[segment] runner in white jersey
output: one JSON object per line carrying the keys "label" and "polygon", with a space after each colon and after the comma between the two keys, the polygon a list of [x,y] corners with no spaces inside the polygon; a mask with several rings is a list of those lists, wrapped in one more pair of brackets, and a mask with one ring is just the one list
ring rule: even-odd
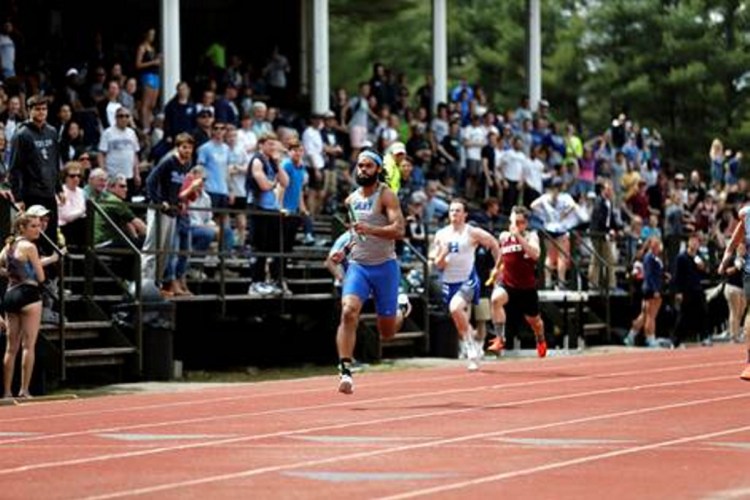
{"label": "runner in white jersey", "polygon": [[341,318],[337,333],[337,344],[340,374],[339,391],[345,394],[353,393],[354,386],[350,369],[355,345],[357,325],[363,305],[372,294],[377,315],[377,326],[381,336],[386,339],[393,337],[397,330],[398,288],[400,277],[400,271],[395,252],[395,240],[403,238],[405,225],[398,198],[388,187],[378,182],[382,167],[382,158],[375,152],[367,150],[359,154],[356,169],[356,180],[360,187],[346,199],[346,203],[354,219],[351,226],[356,241],[348,258],[349,264],[343,281]]}
{"label": "runner in white jersey", "polygon": [[[732,237],[725,250],[723,258],[718,270],[719,274],[724,274],[725,270],[730,267],[735,255],[735,251],[739,244],[744,242],[746,248],[750,248],[750,206],[746,206],[739,210],[739,221],[733,233]],[[749,309],[744,322],[745,343],[747,359],[747,363],[743,371],[740,376],[741,380],[750,381],[750,311]],[[744,292],[746,297],[750,297],[750,259],[746,255],[745,259],[743,283]]]}
{"label": "runner in white jersey", "polygon": [[474,339],[474,331],[470,322],[470,307],[479,303],[480,284],[474,265],[476,247],[481,245],[490,250],[496,262],[500,256],[497,240],[489,233],[483,229],[466,224],[466,202],[461,199],[454,199],[449,206],[449,224],[438,231],[435,236],[430,256],[435,266],[441,271],[443,299],[449,310],[461,340],[466,343],[467,356],[469,360],[468,370],[472,371],[477,370],[482,348]]}

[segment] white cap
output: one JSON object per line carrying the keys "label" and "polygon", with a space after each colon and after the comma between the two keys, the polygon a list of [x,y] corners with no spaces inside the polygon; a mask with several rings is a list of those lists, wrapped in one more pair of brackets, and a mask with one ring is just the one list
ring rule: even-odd
{"label": "white cap", "polygon": [[72,76],[77,76],[79,73],[77,69],[75,68],[71,68],[67,70],[66,75],[67,77]]}

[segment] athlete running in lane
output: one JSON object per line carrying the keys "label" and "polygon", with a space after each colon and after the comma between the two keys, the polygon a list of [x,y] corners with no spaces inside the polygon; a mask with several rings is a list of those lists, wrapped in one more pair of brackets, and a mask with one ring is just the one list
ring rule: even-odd
{"label": "athlete running in lane", "polygon": [[433,241],[433,247],[430,255],[433,263],[442,273],[442,292],[444,302],[448,307],[460,338],[466,343],[467,355],[469,361],[468,368],[471,371],[477,370],[483,347],[477,344],[474,337],[474,330],[470,323],[470,307],[479,303],[480,285],[475,268],[475,253],[477,246],[482,245],[490,251],[497,263],[499,256],[498,242],[488,231],[466,224],[467,213],[465,200],[454,198],[449,207],[449,224],[438,231]]}
{"label": "athlete running in lane", "polygon": [[505,306],[519,309],[535,334],[538,357],[546,357],[547,347],[544,335],[544,326],[539,307],[539,300],[536,282],[536,267],[540,254],[539,238],[535,231],[527,231],[528,211],[524,206],[514,206],[511,212],[509,230],[500,234],[499,241],[501,258],[497,262],[492,275],[495,279],[495,287],[491,297],[492,315],[496,336],[487,350],[499,353],[505,346],[505,325],[506,319]]}

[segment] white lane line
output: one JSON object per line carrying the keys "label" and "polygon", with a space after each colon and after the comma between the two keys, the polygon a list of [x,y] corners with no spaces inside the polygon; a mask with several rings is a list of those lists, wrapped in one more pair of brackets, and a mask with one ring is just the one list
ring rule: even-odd
{"label": "white lane line", "polygon": [[[279,392],[265,393],[256,393],[199,399],[193,398],[187,400],[168,403],[150,404],[135,406],[126,406],[108,409],[99,409],[59,413],[46,413],[42,415],[29,415],[5,419],[0,419],[0,425],[15,422],[25,422],[91,415],[100,415],[116,413],[126,413],[145,410],[158,410],[179,407],[205,405],[213,405],[217,403],[297,395],[331,391],[329,386]],[[573,364],[570,368],[578,369],[585,368],[610,368],[618,366],[643,363],[646,358],[638,353],[628,355],[617,361],[605,360],[610,356],[617,356],[619,352],[588,359],[595,362]],[[492,373],[502,373],[512,376],[532,373],[537,374],[557,371],[562,368],[568,368],[569,363],[560,364],[555,360],[570,359],[574,358],[551,358],[541,367],[536,366],[527,370],[506,370],[514,365],[503,364],[491,365],[500,367],[499,371],[487,370]],[[249,390],[268,384],[281,384],[288,385],[326,380],[330,381],[334,374],[283,381],[268,381],[246,384],[237,384],[238,389]],[[476,378],[476,374],[468,374],[463,371],[434,377],[429,381],[456,380],[472,377]],[[399,385],[414,383],[425,384],[424,371],[418,370],[413,378],[399,379]],[[367,382],[367,387],[380,387],[392,385],[394,380]],[[63,401],[62,404],[85,404],[93,399],[82,399]],[[683,357],[703,359],[705,355],[697,356],[690,353]],[[379,374],[375,372],[363,372],[362,378]],[[136,396],[164,396],[164,392],[157,394],[139,394]],[[731,364],[726,362],[712,362],[718,365]],[[226,390],[225,385],[214,390]],[[606,378],[609,374],[602,373],[601,376]],[[126,397],[129,395],[118,395],[113,397]],[[658,353],[649,353],[650,356]],[[554,364],[548,362],[553,360]]]}
{"label": "white lane line", "polygon": [[[280,431],[270,433],[195,443],[189,443],[140,451],[122,452],[80,458],[30,464],[0,470],[0,476],[4,476],[43,469],[48,469],[152,455],[237,443],[243,443],[263,439],[293,436],[310,433],[400,422],[500,408],[511,405],[533,404],[632,391],[631,387],[622,387],[543,397],[456,409],[435,411],[418,414],[342,423]],[[726,380],[731,377],[713,377],[707,378],[656,383],[646,387],[655,388],[688,385],[698,383]],[[428,446],[432,443],[446,443],[461,442],[466,438],[452,438],[445,440],[428,441],[424,444],[413,446],[417,448]],[[499,432],[474,435],[471,439],[481,436],[505,436],[504,430]],[[731,396],[727,398],[750,397],[749,393],[738,396]],[[722,397],[714,400],[721,401]],[[404,449],[410,449],[407,445]]]}
{"label": "white lane line", "polygon": [[[533,431],[557,427],[632,416],[745,398],[750,398],[750,393],[744,392],[740,394],[686,401],[664,405],[584,417],[487,433],[481,433],[420,443],[411,444],[390,448],[356,453],[321,459],[308,460],[296,463],[262,467],[232,473],[210,476],[183,481],[179,481],[146,487],[129,489],[86,497],[86,500],[100,500],[148,494],[206,484],[260,475],[265,473],[307,468],[324,464],[361,459],[427,448],[433,448],[455,443],[500,436],[515,433]],[[648,449],[701,439],[715,437],[750,430],[750,425],[739,428],[701,435],[697,437],[682,438],[655,444],[629,448],[631,453]],[[527,474],[544,470],[544,466],[514,472],[518,475]],[[597,459],[624,453],[620,450],[596,455]],[[466,481],[458,484],[469,486],[472,481]],[[559,463],[573,465],[575,460]],[[473,481],[483,482],[482,478]],[[545,467],[555,468],[553,464]]]}
{"label": "white lane line", "polygon": [[[601,375],[595,374],[553,379],[545,379],[505,384],[495,384],[486,386],[477,384],[469,388],[451,389],[445,390],[361,400],[342,398],[340,402],[257,411],[215,415],[203,417],[137,424],[48,434],[10,439],[0,440],[0,445],[14,444],[33,441],[90,435],[100,433],[111,433],[154,428],[203,423],[245,418],[353,406],[407,400],[422,398],[472,393],[538,385],[550,386],[574,382],[601,379]],[[665,367],[648,370],[643,369],[607,374],[607,377],[619,378],[637,375],[662,373],[727,365],[734,365],[734,362],[715,362]],[[422,378],[424,385],[429,385],[430,380]]]}
{"label": "white lane line", "polygon": [[464,481],[427,488],[379,498],[379,500],[399,500],[430,495],[503,480],[515,478],[588,463],[652,450],[725,436],[738,433],[750,431],[750,425],[736,428],[673,439],[596,454],[563,461],[553,462],[537,466],[483,477]]}

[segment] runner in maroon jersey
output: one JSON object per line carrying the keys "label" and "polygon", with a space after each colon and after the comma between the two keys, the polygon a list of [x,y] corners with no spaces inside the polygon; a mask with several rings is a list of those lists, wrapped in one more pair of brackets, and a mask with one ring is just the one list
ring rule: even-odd
{"label": "runner in maroon jersey", "polygon": [[495,287],[491,297],[492,315],[496,336],[488,350],[499,353],[505,345],[505,304],[519,309],[532,329],[536,338],[538,357],[546,357],[547,348],[544,333],[544,327],[539,308],[539,301],[536,283],[536,265],[540,255],[539,239],[535,232],[526,230],[528,210],[522,206],[514,206],[511,212],[509,230],[502,233],[499,237],[501,256],[494,269]]}

